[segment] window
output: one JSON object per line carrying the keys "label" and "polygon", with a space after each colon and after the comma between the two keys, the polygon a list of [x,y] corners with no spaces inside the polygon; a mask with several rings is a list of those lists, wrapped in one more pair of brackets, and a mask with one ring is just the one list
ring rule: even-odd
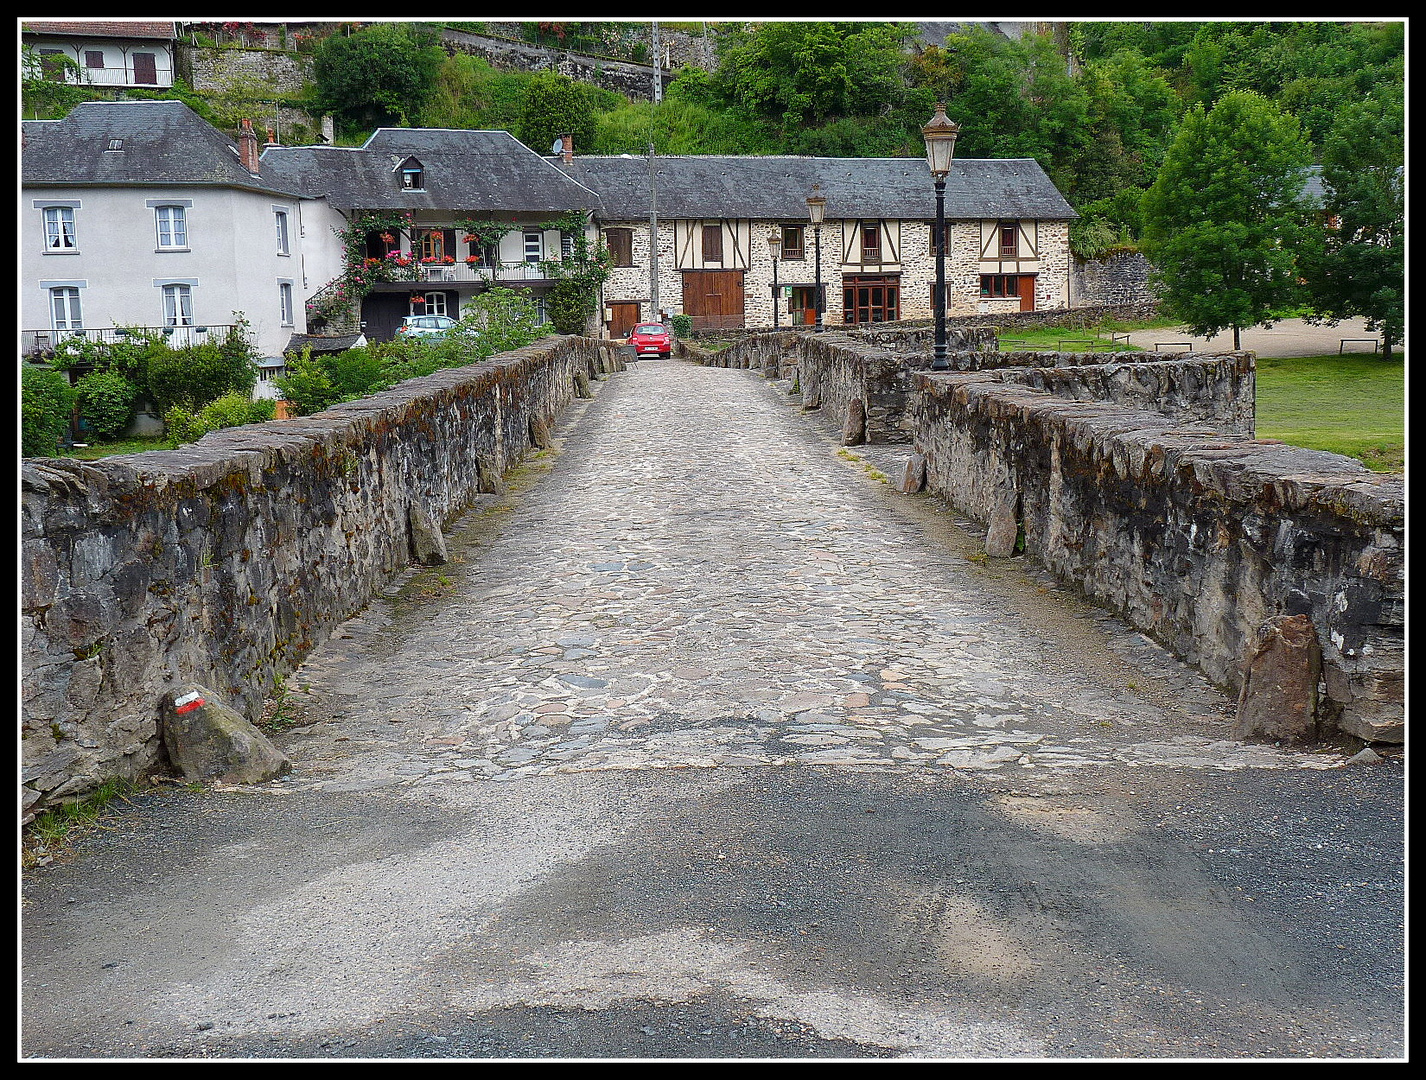
{"label": "window", "polygon": [[416,316],[428,315],[437,316],[447,316],[450,312],[450,307],[448,303],[448,293],[440,291],[415,294],[411,299],[410,314]]}
{"label": "window", "polygon": [[861,243],[862,255],[861,262],[866,263],[880,263],[882,259],[881,238],[881,229],[879,223],[863,223],[861,227]]}
{"label": "window", "polygon": [[1019,275],[981,275],[981,296],[991,298],[1011,298],[1019,296]]}
{"label": "window", "polygon": [[870,323],[899,320],[899,279],[895,277],[850,277],[844,279],[844,321],[848,323]]}
{"label": "window", "polygon": [[47,207],[43,209],[46,252],[68,252],[78,250],[75,229],[74,211],[72,207]]}
{"label": "window", "polygon": [[629,228],[613,228],[605,231],[605,242],[615,267],[630,267],[634,266],[632,250],[633,230]]}
{"label": "window", "polygon": [[561,233],[560,238],[560,251],[562,260],[568,260],[573,258],[574,250],[574,237],[567,233]]}
{"label": "window", "polygon": [[277,253],[281,255],[290,255],[288,212],[280,209],[275,211],[275,222],[277,238]]}
{"label": "window", "polygon": [[443,260],[449,255],[453,259],[455,252],[454,230],[429,229],[419,231],[415,238],[415,250],[418,258],[422,260]]}
{"label": "window", "polygon": [[723,231],[721,225],[704,225],[702,229],[702,257],[705,262],[723,262]]}
{"label": "window", "polygon": [[402,165],[400,171],[400,182],[403,190],[424,190],[424,169],[420,162],[413,157],[407,159]]}
{"label": "window", "polygon": [[188,249],[188,240],[186,226],[186,207],[179,205],[162,205],[155,208],[159,249]]}
{"label": "window", "polygon": [[1016,257],[1018,253],[1018,227],[1016,222],[1000,222],[999,227],[999,257]]}
{"label": "window", "polygon": [[524,261],[528,264],[539,263],[543,258],[543,233],[538,231],[529,231],[523,233],[524,249]]}
{"label": "window", "polygon": [[782,239],[781,258],[785,260],[801,260],[805,258],[805,233],[802,226],[781,226]]}
{"label": "window", "polygon": [[280,323],[285,326],[293,326],[294,319],[293,296],[293,285],[288,282],[281,282],[279,285]]}
{"label": "window", "polygon": [[193,325],[191,294],[191,286],[184,284],[171,284],[162,286],[164,317],[164,326],[186,326]]}
{"label": "window", "polygon": [[76,287],[59,287],[50,289],[50,295],[52,318],[52,329],[57,330],[76,330],[82,327],[80,300],[80,290]]}
{"label": "window", "polygon": [[40,59],[42,76],[47,80],[54,81],[64,81],[66,63],[63,51],[59,49],[47,48],[40,48],[36,51]]}
{"label": "window", "polygon": [[97,51],[85,50],[83,54],[85,67],[88,69],[104,69],[104,55],[102,51]]}

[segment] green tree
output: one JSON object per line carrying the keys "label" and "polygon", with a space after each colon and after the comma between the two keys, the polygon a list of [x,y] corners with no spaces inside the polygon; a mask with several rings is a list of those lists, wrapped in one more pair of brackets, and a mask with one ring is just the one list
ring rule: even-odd
{"label": "green tree", "polygon": [[897,105],[904,92],[902,44],[907,35],[906,28],[890,23],[824,23],[795,21],[760,23],[748,29],[730,27],[722,33],[719,44],[719,66],[713,80],[724,98],[748,114],[780,123],[788,131],[848,116],[872,116]]}
{"label": "green tree", "polygon": [[1325,228],[1321,243],[1307,261],[1306,275],[1314,309],[1322,321],[1333,323],[1345,317],[1365,317],[1369,330],[1381,330],[1387,355],[1404,334],[1405,285],[1404,274],[1404,99],[1384,94],[1347,107],[1325,143],[1322,165]]}
{"label": "green tree", "polygon": [[349,35],[335,34],[324,39],[316,49],[312,66],[314,85],[311,103],[314,111],[332,115],[342,134],[348,136],[382,126],[405,126],[415,121],[433,91],[445,56],[432,29],[418,25],[402,23],[374,23]]}
{"label": "green tree", "polygon": [[532,78],[527,87],[516,134],[519,139],[538,153],[548,153],[557,139],[564,134],[572,135],[576,149],[593,146],[597,130],[591,89],[555,72],[544,72]]}
{"label": "green tree", "polygon": [[1289,306],[1299,297],[1297,255],[1304,233],[1303,187],[1310,154],[1296,121],[1256,93],[1234,92],[1223,96],[1210,112],[1197,105],[1187,113],[1158,177],[1144,198],[1144,247],[1155,271],[1164,305],[1200,336],[1232,328],[1235,349],[1240,346],[1242,328],[1274,323],[1274,312]]}
{"label": "green tree", "polygon": [[24,457],[52,456],[57,453],[58,444],[68,427],[75,398],[75,392],[64,373],[30,363],[21,363],[21,452]]}
{"label": "green tree", "polygon": [[81,414],[89,428],[99,439],[113,439],[122,434],[132,420],[139,389],[116,370],[93,370],[81,378],[76,385]]}

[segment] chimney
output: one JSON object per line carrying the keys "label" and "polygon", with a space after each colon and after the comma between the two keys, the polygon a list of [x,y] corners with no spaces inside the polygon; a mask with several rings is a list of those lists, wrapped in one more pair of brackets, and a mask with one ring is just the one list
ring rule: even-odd
{"label": "chimney", "polygon": [[270,127],[266,129],[266,140],[265,147],[278,145],[276,137],[273,128]]}
{"label": "chimney", "polygon": [[238,139],[240,160],[245,168],[251,173],[255,175],[259,174],[259,154],[258,139],[253,129],[251,119],[242,120]]}
{"label": "chimney", "polygon": [[560,136],[562,159],[565,164],[572,164],[573,158],[573,135],[567,133]]}

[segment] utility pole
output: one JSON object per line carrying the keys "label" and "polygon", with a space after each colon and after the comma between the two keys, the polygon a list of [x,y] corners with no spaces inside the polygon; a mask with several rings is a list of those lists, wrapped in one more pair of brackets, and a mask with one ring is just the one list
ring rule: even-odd
{"label": "utility pole", "polygon": [[659,273],[657,199],[655,168],[656,163],[655,146],[651,138],[649,145],[650,222],[650,250],[652,319],[662,321],[659,305]]}
{"label": "utility pole", "polygon": [[660,54],[657,21],[651,24],[652,30],[651,57],[653,65],[653,101],[656,105],[661,103],[662,99],[661,59]]}

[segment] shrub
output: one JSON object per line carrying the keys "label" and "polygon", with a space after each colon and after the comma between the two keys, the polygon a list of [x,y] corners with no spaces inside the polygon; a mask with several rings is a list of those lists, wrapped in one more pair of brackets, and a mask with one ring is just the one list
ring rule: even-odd
{"label": "shrub", "polygon": [[691,316],[684,314],[675,314],[670,317],[671,329],[675,337],[687,337],[691,335],[693,328],[693,321]]}
{"label": "shrub", "polygon": [[341,394],[319,360],[312,357],[309,348],[300,356],[290,358],[286,366],[286,373],[276,379],[276,383],[283,396],[297,415],[304,416],[319,412],[341,400]]}
{"label": "shrub", "polygon": [[185,405],[193,411],[226,394],[249,396],[257,380],[256,356],[246,333],[246,324],[238,314],[238,322],[222,342],[203,344],[177,350],[164,348],[150,353],[147,362],[148,390],[158,408],[165,412],[174,405]]}
{"label": "shrub", "polygon": [[21,393],[21,450],[24,457],[52,456],[57,453],[59,441],[67,429],[76,395],[66,376],[59,372],[25,362],[22,366]]}
{"label": "shrub", "polygon": [[201,439],[205,434],[219,429],[269,421],[275,416],[275,404],[271,399],[249,400],[244,394],[229,394],[218,398],[196,411],[182,405],[173,406],[165,414],[165,424],[170,441],[175,447]]}
{"label": "shrub", "polygon": [[94,370],[80,379],[75,387],[81,413],[89,428],[99,439],[113,439],[121,435],[129,425],[133,417],[138,388],[120,373],[112,370]]}

